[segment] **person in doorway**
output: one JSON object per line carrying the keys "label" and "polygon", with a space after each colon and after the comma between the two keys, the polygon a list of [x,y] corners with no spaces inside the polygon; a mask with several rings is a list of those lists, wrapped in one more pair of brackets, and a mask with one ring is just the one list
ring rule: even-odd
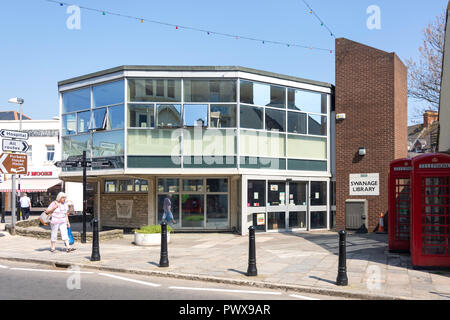
{"label": "person in doorway", "polygon": [[28,198],[27,193],[23,193],[22,196],[19,201],[20,203],[20,210],[22,214],[22,218],[23,220],[27,220],[28,219],[30,215],[31,205],[31,201],[29,197]]}
{"label": "person in doorway", "polygon": [[66,252],[70,252],[76,249],[69,245],[69,241],[67,228],[70,227],[69,219],[68,218],[69,208],[66,203],[67,195],[61,191],[57,196],[55,201],[51,203],[45,211],[46,213],[51,215],[51,219],[50,223],[51,227],[51,247],[50,251],[55,253],[55,248],[57,239],[58,231],[60,231],[61,235],[61,239],[65,242]]}
{"label": "person in doorway", "polygon": [[168,194],[164,200],[163,206],[163,210],[164,212],[162,218],[163,221],[167,221],[169,223],[176,224],[176,222],[173,217],[171,203],[171,194]]}

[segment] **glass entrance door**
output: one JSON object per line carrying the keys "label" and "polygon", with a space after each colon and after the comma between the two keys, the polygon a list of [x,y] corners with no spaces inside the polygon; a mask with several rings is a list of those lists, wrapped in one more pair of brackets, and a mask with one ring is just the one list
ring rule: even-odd
{"label": "glass entrance door", "polygon": [[287,224],[288,229],[307,229],[307,214],[308,186],[308,182],[288,182],[288,201]]}
{"label": "glass entrance door", "polygon": [[326,229],[328,224],[327,221],[327,192],[328,188],[327,185],[327,181],[310,181],[310,210],[309,229]]}
{"label": "glass entrance door", "polygon": [[267,196],[267,230],[282,230],[286,229],[286,207],[287,209],[286,200],[286,181],[268,181]]}

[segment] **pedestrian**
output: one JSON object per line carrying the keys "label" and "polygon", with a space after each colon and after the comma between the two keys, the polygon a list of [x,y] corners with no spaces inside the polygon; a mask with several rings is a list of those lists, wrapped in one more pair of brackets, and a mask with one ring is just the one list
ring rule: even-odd
{"label": "pedestrian", "polygon": [[164,211],[162,219],[163,221],[167,221],[169,223],[176,224],[176,222],[173,217],[171,203],[171,194],[168,194],[164,200],[163,207],[163,211]]}
{"label": "pedestrian", "polygon": [[61,234],[61,238],[64,242],[66,247],[66,252],[70,252],[76,249],[69,245],[68,231],[67,229],[70,225],[68,217],[69,211],[69,207],[65,202],[67,198],[66,193],[60,192],[57,196],[55,201],[52,202],[46,210],[46,214],[51,214],[51,219],[50,223],[51,227],[51,247],[50,251],[55,253],[55,247],[59,230]]}
{"label": "pedestrian", "polygon": [[21,197],[19,203],[20,201],[20,210],[22,214],[22,220],[26,220],[29,218],[31,207],[31,201],[26,192],[24,192]]}

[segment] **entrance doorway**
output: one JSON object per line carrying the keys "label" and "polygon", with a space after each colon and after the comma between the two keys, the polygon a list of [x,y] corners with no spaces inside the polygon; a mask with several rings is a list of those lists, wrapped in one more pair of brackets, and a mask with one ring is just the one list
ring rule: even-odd
{"label": "entrance doorway", "polygon": [[346,200],[346,229],[353,229],[355,230],[360,228],[364,223],[367,229],[367,200]]}

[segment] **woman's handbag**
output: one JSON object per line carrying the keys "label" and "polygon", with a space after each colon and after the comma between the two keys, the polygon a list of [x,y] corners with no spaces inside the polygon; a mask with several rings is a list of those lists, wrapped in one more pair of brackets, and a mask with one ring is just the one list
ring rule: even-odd
{"label": "woman's handbag", "polygon": [[67,230],[68,231],[69,245],[73,245],[74,244],[74,240],[72,232],[70,227],[68,227]]}
{"label": "woman's handbag", "polygon": [[47,214],[44,212],[46,211],[42,212],[39,218],[40,222],[45,226],[46,226],[50,223],[51,217],[52,216]]}

